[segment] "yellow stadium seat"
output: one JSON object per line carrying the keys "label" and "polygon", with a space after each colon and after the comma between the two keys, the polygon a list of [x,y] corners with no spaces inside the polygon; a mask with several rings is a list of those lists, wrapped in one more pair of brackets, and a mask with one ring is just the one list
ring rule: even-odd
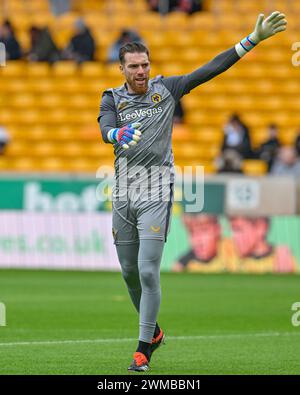
{"label": "yellow stadium seat", "polygon": [[64,171],[65,161],[61,158],[53,156],[54,157],[49,157],[42,159],[39,160],[38,164],[39,170],[43,171],[50,172]]}
{"label": "yellow stadium seat", "polygon": [[52,143],[48,141],[44,141],[46,142],[40,142],[33,145],[32,144],[31,153],[33,156],[42,157],[42,158],[52,156],[57,154],[57,147],[55,143]]}
{"label": "yellow stadium seat", "polygon": [[119,65],[116,63],[112,64],[110,64],[106,65],[105,70],[106,78],[111,79],[119,79],[121,74],[120,72]]}
{"label": "yellow stadium seat", "polygon": [[56,28],[55,24],[51,30],[52,37],[54,41],[58,48],[63,49],[67,46],[72,37],[74,33],[73,29],[71,28],[66,29]]}
{"label": "yellow stadium seat", "polygon": [[63,101],[62,96],[58,94],[50,94],[41,95],[38,102],[39,107],[44,108],[59,108],[61,105],[62,107]]}
{"label": "yellow stadium seat", "polygon": [[11,164],[13,170],[17,170],[18,172],[37,171],[39,170],[39,166],[38,161],[30,156],[24,156],[16,158],[11,162]]}
{"label": "yellow stadium seat", "polygon": [[[26,88],[26,91],[32,93],[42,93],[43,95],[47,94],[52,91],[56,88],[56,85],[52,79],[48,77],[44,77],[42,78],[31,78],[27,80],[25,84]],[[20,90],[22,89],[24,88],[20,88]]]}
{"label": "yellow stadium seat", "polygon": [[10,158],[5,156],[1,156],[0,159],[0,170],[5,171],[7,171],[11,170],[12,166]]}
{"label": "yellow stadium seat", "polygon": [[71,142],[66,142],[63,144],[57,144],[56,146],[57,154],[68,157],[75,157],[73,158],[82,157],[84,154],[84,148],[81,143],[74,141],[69,141]]}
{"label": "yellow stadium seat", "polygon": [[32,108],[25,110],[26,109],[22,109],[22,111],[19,111],[19,115],[21,118],[19,119],[22,119],[22,123],[26,124],[30,123],[32,124],[36,123],[37,124],[44,120],[44,114],[40,113],[40,111],[38,111],[36,107],[32,107]]}
{"label": "yellow stadium seat", "polygon": [[74,120],[76,115],[77,118],[80,117],[80,114],[74,114],[62,108],[57,108],[59,109],[54,108],[56,109],[51,109],[47,112],[47,116],[45,113],[46,118],[44,116],[44,120],[46,119],[50,126],[50,124],[67,123],[72,123]]}
{"label": "yellow stadium seat", "polygon": [[[22,46],[26,51],[30,44],[28,29],[31,24],[48,25],[58,46],[64,48],[74,31],[74,23],[80,14],[93,32],[97,46],[96,57],[100,62],[87,62],[78,67],[74,62],[61,61],[50,67],[47,63],[8,62],[6,67],[0,69],[0,124],[7,126],[13,140],[7,148],[7,157],[0,161],[0,169],[6,169],[7,165],[16,170],[26,170],[92,172],[102,163],[112,165],[113,161],[112,147],[103,143],[99,129],[96,123],[102,93],[105,89],[123,84],[124,80],[117,63],[110,65],[105,64],[108,48],[117,38],[124,27],[134,25],[150,48],[150,55],[152,70],[151,76],[162,75],[180,75],[191,72],[240,40],[242,32],[253,26],[255,18],[261,7],[261,1],[239,2],[235,0],[205,1],[205,11],[188,16],[184,13],[173,12],[162,18],[157,12],[148,11],[148,3],[143,0],[132,0],[130,5],[123,1],[76,0],[72,12],[56,18],[51,14],[48,0],[31,0],[26,6],[18,0],[7,0],[6,5]],[[252,143],[255,148],[264,141],[268,134],[266,127],[272,121],[280,126],[279,138],[283,144],[293,144],[295,133],[300,124],[299,99],[300,84],[298,68],[291,65],[291,43],[298,41],[297,28],[297,8],[300,12],[300,6],[297,1],[288,7],[286,0],[273,0],[274,7],[288,12],[289,28],[287,32],[263,43],[234,66],[214,80],[194,90],[183,98],[185,113],[185,125],[174,125],[173,142],[177,164],[205,165],[207,174],[215,171],[213,160],[222,144],[224,123],[232,112],[238,112],[250,129]],[[246,160],[244,166],[249,175],[263,174],[264,165]],[[189,143],[191,132],[196,144]],[[237,12],[244,16],[241,20],[235,17]],[[213,7],[217,3],[220,13]]]}
{"label": "yellow stadium seat", "polygon": [[148,29],[152,31],[164,31],[164,20],[159,14],[159,13],[154,12],[150,12],[145,14],[141,17],[136,19],[135,24],[138,30],[141,29]]}
{"label": "yellow stadium seat", "polygon": [[79,173],[87,173],[85,172],[97,174],[96,173],[98,169],[101,164],[101,162],[97,160],[91,160],[87,158],[77,158],[79,159],[70,160],[67,166],[68,170],[73,172],[75,171]]}
{"label": "yellow stadium seat", "polygon": [[257,148],[258,147],[268,139],[269,135],[268,130],[265,128],[257,128],[254,132],[254,129],[251,133],[251,142],[253,146],[253,147]]}
{"label": "yellow stadium seat", "polygon": [[191,138],[190,130],[189,129],[187,125],[183,124],[174,124],[173,128],[173,132],[172,137],[173,137],[173,141],[180,142],[184,141],[189,142]]}
{"label": "yellow stadium seat", "polygon": [[189,18],[189,27],[190,29],[195,31],[199,31],[200,27],[204,31],[209,31],[213,30],[214,27],[217,27],[217,22],[215,17],[212,13],[204,11],[203,12],[197,13],[192,14]]}
{"label": "yellow stadium seat", "polygon": [[151,53],[151,58],[154,62],[161,63],[165,63],[166,67],[169,63],[175,62],[178,57],[178,52],[176,48],[170,47],[167,47],[163,48],[152,48]]}
{"label": "yellow stadium seat", "polygon": [[223,135],[222,126],[221,124],[219,128],[207,128],[209,127],[203,128],[201,127],[198,133],[194,133],[193,136],[196,139],[197,143],[202,144],[205,146],[220,146],[223,140]]}
{"label": "yellow stadium seat", "polygon": [[67,30],[65,29],[70,29],[74,28],[74,24],[77,19],[78,19],[79,15],[75,12],[68,12],[70,13],[65,13],[61,15],[56,18],[55,28],[58,29]]}
{"label": "yellow stadium seat", "polygon": [[25,52],[29,51],[30,47],[30,37],[26,28],[26,30],[22,30],[20,26],[16,25],[15,24],[16,32],[16,36],[20,45],[22,48],[24,52]]}
{"label": "yellow stadium seat", "polygon": [[78,69],[78,67],[75,62],[69,61],[61,61],[55,63],[52,68],[52,72],[53,76],[58,77],[69,77],[73,76],[77,73]]}
{"label": "yellow stadium seat", "polygon": [[173,12],[168,14],[163,18],[165,27],[170,30],[177,31],[186,29],[189,23],[189,17],[186,13],[182,12]]}
{"label": "yellow stadium seat", "polygon": [[279,133],[278,137],[280,141],[283,145],[294,145],[297,134],[297,132],[296,128],[289,129],[285,127],[283,127],[282,130],[279,131]]}
{"label": "yellow stadium seat", "polygon": [[26,63],[25,63],[21,61],[8,61],[5,67],[1,67],[0,70],[0,75],[2,78],[13,77],[13,78],[20,77],[24,76],[24,72],[26,68]]}
{"label": "yellow stadium seat", "polygon": [[177,63],[169,63],[167,64],[163,64],[161,67],[161,72],[163,76],[173,76],[180,75],[184,74],[183,71],[182,65]]}
{"label": "yellow stadium seat", "polygon": [[216,173],[216,167],[214,163],[212,162],[206,162],[203,164],[204,168],[204,174],[212,174]]}
{"label": "yellow stadium seat", "polygon": [[26,107],[34,107],[37,105],[37,101],[35,95],[25,93],[25,94],[16,95],[12,95],[9,100],[9,105],[11,106],[23,108]]}
{"label": "yellow stadium seat", "polygon": [[67,76],[62,78],[62,76],[58,77],[60,78],[54,79],[52,81],[52,88],[53,92],[57,93],[61,93],[61,92],[68,95],[80,92],[84,89],[84,87],[79,79],[74,78],[74,76],[69,78],[69,74],[67,78]]}
{"label": "yellow stadium seat", "polygon": [[201,99],[200,95],[199,95],[194,92],[192,93],[187,95],[183,97],[182,101],[185,109],[188,110],[192,111],[197,110],[200,108],[201,103]]}
{"label": "yellow stadium seat", "polygon": [[100,78],[105,75],[105,71],[102,63],[96,62],[86,62],[82,64],[81,69],[81,74],[83,77],[92,78]]}
{"label": "yellow stadium seat", "polygon": [[64,143],[64,141],[72,141],[78,134],[78,128],[77,128],[73,125],[67,123],[65,124],[52,125],[48,130],[48,136],[47,136],[49,140],[55,140],[59,142]]}
{"label": "yellow stadium seat", "polygon": [[267,163],[261,160],[254,160],[246,159],[248,160],[244,160],[242,164],[242,170],[246,175],[253,176],[258,176],[263,175],[267,173]]}
{"label": "yellow stadium seat", "polygon": [[[109,28],[115,30],[128,29],[132,29],[132,26],[135,26],[138,22],[136,16],[132,14],[128,14],[124,13],[116,14],[116,13],[112,15],[111,15],[109,19]],[[124,3],[125,7],[127,6]]]}
{"label": "yellow stadium seat", "polygon": [[32,125],[30,125],[26,127],[26,126],[19,131],[20,135],[20,137],[25,138],[29,140],[40,141],[44,141],[45,138],[48,138],[48,130],[47,126],[40,123]]}

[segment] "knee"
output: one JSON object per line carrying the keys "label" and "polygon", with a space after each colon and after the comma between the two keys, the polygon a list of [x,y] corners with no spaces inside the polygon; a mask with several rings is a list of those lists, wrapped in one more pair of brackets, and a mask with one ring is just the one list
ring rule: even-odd
{"label": "knee", "polygon": [[123,278],[128,286],[134,288],[135,288],[139,286],[139,275],[137,267],[136,267],[129,265],[122,265],[122,274]]}
{"label": "knee", "polygon": [[160,289],[160,285],[159,271],[153,270],[153,268],[142,268],[144,269],[140,269],[140,281],[142,285],[143,290],[145,290],[148,292],[152,293],[156,292]]}

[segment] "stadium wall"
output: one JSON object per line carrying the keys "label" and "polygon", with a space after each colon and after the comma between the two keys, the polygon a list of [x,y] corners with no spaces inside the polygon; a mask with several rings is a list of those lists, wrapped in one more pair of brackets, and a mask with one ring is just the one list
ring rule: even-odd
{"label": "stadium wall", "polygon": [[[177,270],[211,272],[227,271],[232,272],[300,272],[300,232],[299,199],[300,183],[297,179],[270,177],[248,178],[237,176],[214,176],[206,179],[204,185],[204,204],[200,213],[185,213],[186,202],[182,196],[181,186],[177,184],[171,230],[165,250],[161,270]],[[110,195],[111,181],[103,188],[102,180],[94,177],[62,175],[56,177],[35,174],[15,177],[2,175],[0,179],[0,267],[21,268],[68,269],[91,270],[120,270],[111,233],[111,200],[99,200],[99,193]],[[255,255],[255,244],[264,242],[267,253],[262,256]],[[249,251],[239,251],[239,243],[242,236],[245,240],[242,245],[248,244]],[[210,252],[201,251],[200,245],[210,246]],[[192,219],[196,233],[188,226]]]}

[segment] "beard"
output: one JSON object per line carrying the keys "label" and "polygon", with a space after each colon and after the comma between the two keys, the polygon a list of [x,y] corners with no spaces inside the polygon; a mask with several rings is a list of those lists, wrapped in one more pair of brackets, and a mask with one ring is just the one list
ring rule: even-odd
{"label": "beard", "polygon": [[141,80],[140,82],[135,79],[131,81],[131,83],[128,82],[128,84],[133,91],[134,93],[139,94],[144,94],[147,92],[148,88],[148,84],[149,78],[144,78],[142,82]]}

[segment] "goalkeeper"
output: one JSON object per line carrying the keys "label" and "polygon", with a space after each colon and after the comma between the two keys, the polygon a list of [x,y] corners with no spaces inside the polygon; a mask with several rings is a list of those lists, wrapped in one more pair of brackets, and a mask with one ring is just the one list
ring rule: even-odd
{"label": "goalkeeper", "polygon": [[[276,11],[265,19],[263,14],[259,15],[253,32],[233,47],[220,54],[208,63],[189,74],[165,78],[161,76],[149,80],[150,66],[148,49],[141,43],[128,43],[121,48],[119,54],[121,71],[125,79],[125,84],[120,87],[106,90],[103,94],[98,119],[104,142],[113,144],[115,156],[115,183],[113,195],[113,234],[122,273],[132,301],[139,315],[139,341],[131,364],[128,369],[132,371],[148,371],[151,356],[164,340],[164,333],[157,322],[161,298],[160,279],[160,262],[168,232],[173,200],[174,168],[171,140],[173,114],[175,106],[179,99],[193,89],[228,69],[251,50],[260,42],[286,29],[285,15]],[[139,195],[131,193],[140,187]],[[122,188],[125,182],[127,189]]]}

